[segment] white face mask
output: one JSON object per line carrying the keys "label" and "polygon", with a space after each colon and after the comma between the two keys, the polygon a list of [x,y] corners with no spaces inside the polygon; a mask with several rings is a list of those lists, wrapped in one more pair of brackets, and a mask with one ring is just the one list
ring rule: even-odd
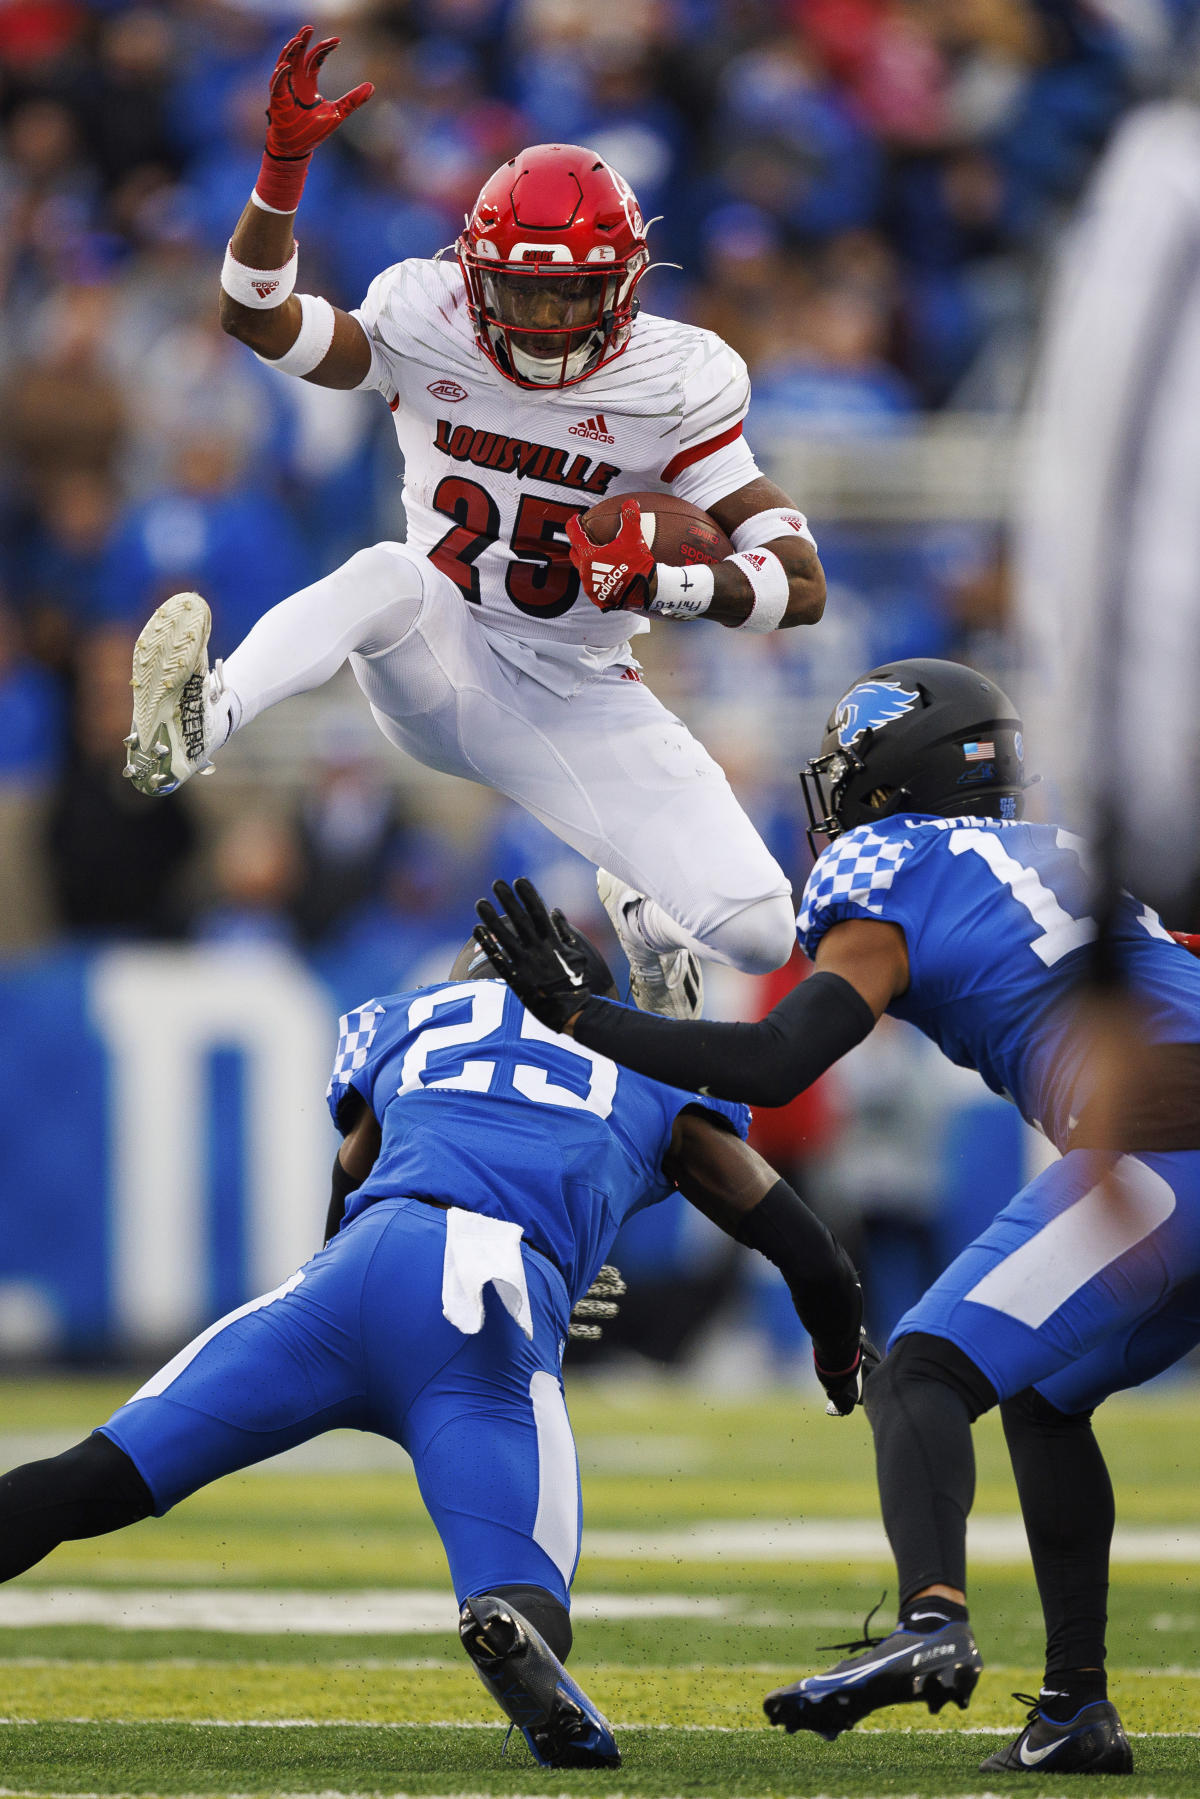
{"label": "white face mask", "polygon": [[601,355],[606,340],[601,320],[618,298],[618,284],[610,277],[504,277],[484,272],[483,291],[489,312],[488,333],[499,360],[508,363],[519,378],[532,384],[553,387],[579,379]]}
{"label": "white face mask", "polygon": [[541,385],[556,386],[563,382],[576,380],[585,372],[589,362],[597,355],[599,347],[598,334],[570,352],[565,359],[560,355],[547,359],[533,356],[514,339],[507,339],[502,330],[493,333],[493,341],[498,353],[507,355],[518,375],[524,380]]}

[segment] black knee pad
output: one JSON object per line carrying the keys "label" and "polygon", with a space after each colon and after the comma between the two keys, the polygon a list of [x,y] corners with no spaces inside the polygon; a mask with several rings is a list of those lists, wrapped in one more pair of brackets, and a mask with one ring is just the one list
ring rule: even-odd
{"label": "black knee pad", "polygon": [[504,1599],[531,1623],[560,1662],[566,1663],[573,1643],[573,1633],[569,1612],[548,1590],[532,1585],[497,1586],[492,1591],[496,1597]]}
{"label": "black knee pad", "polygon": [[965,1353],[948,1340],[926,1333],[910,1333],[902,1337],[873,1372],[864,1389],[864,1405],[870,1419],[898,1395],[902,1388],[916,1382],[933,1381],[949,1388],[960,1397],[967,1408],[971,1422],[998,1403],[998,1396],[990,1381]]}

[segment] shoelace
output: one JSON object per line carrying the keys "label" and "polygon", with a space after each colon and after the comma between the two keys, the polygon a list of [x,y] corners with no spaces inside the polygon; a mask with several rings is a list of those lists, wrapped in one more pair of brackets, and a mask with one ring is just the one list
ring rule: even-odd
{"label": "shoelace", "polygon": [[873,1649],[886,1640],[887,1633],[883,1636],[872,1637],[870,1633],[870,1625],[874,1616],[883,1605],[887,1597],[886,1589],[865,1617],[862,1636],[857,1640],[835,1644],[817,1646],[819,1653],[842,1651],[852,1652]]}
{"label": "shoelace", "polygon": [[1026,1724],[1031,1725],[1041,1717],[1041,1697],[1014,1691],[1011,1695],[1017,1702],[1028,1707]]}

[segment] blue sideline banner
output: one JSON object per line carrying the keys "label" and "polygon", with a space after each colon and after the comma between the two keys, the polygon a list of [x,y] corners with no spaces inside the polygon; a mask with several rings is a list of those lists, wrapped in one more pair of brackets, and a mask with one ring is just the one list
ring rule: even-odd
{"label": "blue sideline banner", "polygon": [[127,946],[18,962],[0,968],[0,1349],[86,1354],[106,1349],[156,1353],[252,1295],[277,1285],[319,1245],[336,1137],[323,1104],[337,1027],[335,1003],[302,961],[281,950]]}

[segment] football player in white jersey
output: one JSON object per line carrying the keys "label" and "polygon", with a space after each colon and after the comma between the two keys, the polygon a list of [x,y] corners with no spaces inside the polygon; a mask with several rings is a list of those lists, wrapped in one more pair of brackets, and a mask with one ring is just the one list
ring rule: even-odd
{"label": "football player in white jersey", "polygon": [[[711,332],[639,312],[636,287],[649,265],[645,226],[630,186],[592,150],[540,145],[517,155],[485,184],[450,259],[405,261],[381,272],[354,313],[294,290],[298,260],[292,228],[311,151],[372,94],[366,83],[332,103],[318,94],[317,75],[336,38],[313,45],[308,26],[284,48],[271,83],[266,150],[255,189],[232,237],[222,276],[221,323],[274,368],[334,389],[376,389],[392,409],[403,460],[407,542],[377,544],[268,612],[224,661],[207,670],[208,606],[195,594],[169,598],[142,631],[134,657],[134,717],[126,773],[144,793],[167,793],[207,765],[231,733],[277,701],[327,681],[348,657],[384,736],[424,764],[495,787],[598,865],[600,893],[630,958],[638,1004],[684,1017],[700,1008],[699,955],[761,973],[786,961],[794,938],[790,887],[708,753],[644,686],[628,645],[654,614],[760,632],[819,620],[826,592],[815,543],[800,512],[758,469],[741,433],[750,390],[744,361]],[[705,509],[733,541],[735,554],[709,568],[656,565],[637,503],[625,505],[618,535],[600,550],[587,539],[577,518],[605,494],[671,492]]]}

